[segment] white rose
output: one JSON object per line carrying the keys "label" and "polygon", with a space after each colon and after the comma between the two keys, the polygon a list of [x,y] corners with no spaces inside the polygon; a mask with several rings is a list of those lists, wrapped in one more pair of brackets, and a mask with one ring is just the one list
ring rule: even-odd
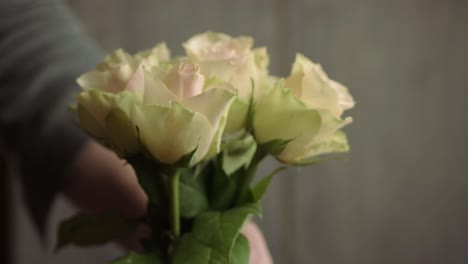
{"label": "white rose", "polygon": [[315,64],[301,54],[297,54],[290,76],[286,80],[286,87],[290,88],[299,99],[311,107],[330,110],[330,112],[339,117],[346,110],[354,107],[354,101],[352,97],[349,93],[346,87],[337,82],[330,79],[319,64]]}
{"label": "white rose", "polygon": [[253,127],[255,136],[260,145],[275,141],[281,141],[288,142],[283,150],[279,153],[274,153],[280,161],[293,164],[306,163],[314,159],[317,155],[336,152],[347,152],[349,148],[345,135],[339,129],[352,122],[351,116],[344,119],[339,118],[343,111],[353,106],[355,103],[345,87],[329,79],[320,67],[312,63],[302,55],[298,55],[294,64],[291,74],[286,81],[280,81],[272,92],[259,99],[255,107],[255,112],[253,120]]}
{"label": "white rose", "polygon": [[[151,49],[139,52],[133,56],[129,54],[121,49],[118,49],[108,55],[97,65],[95,70],[85,73],[77,79],[78,84],[84,89],[98,89],[114,93],[120,92],[126,90],[141,90],[142,86],[142,80],[134,77],[136,71],[143,66],[147,67],[158,66],[162,63],[170,60],[170,51],[164,43],[161,43]],[[142,76],[140,72],[140,77]]]}
{"label": "white rose", "polygon": [[213,89],[203,92],[205,77],[199,72],[199,68],[196,64],[182,62],[175,65],[165,76],[161,77],[148,71],[145,72],[145,86],[144,105],[136,105],[133,119],[139,130],[140,139],[143,144],[153,156],[162,162],[172,165],[185,155],[195,151],[190,164],[194,164],[219,152],[222,134],[224,129],[228,112],[235,97],[234,93],[225,89]]}
{"label": "white rose", "polygon": [[[270,85],[268,73],[268,67],[269,59],[265,48],[252,49],[253,43],[253,38],[243,36],[235,38],[225,34],[212,32],[208,32],[203,34],[195,35],[183,44],[186,52],[189,59],[200,65],[200,72],[210,79],[218,79],[229,83],[238,94],[238,99],[234,103],[228,118],[226,130],[227,133],[235,132],[245,128],[245,124],[248,105],[252,90],[252,80],[255,86],[254,93],[254,97],[258,98],[267,91]],[[211,89],[209,86],[204,89]]]}

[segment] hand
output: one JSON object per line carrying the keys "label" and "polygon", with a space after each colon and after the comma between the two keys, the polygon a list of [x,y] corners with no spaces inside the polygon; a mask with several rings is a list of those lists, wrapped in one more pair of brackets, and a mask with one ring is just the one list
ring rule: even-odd
{"label": "hand", "polygon": [[64,184],[64,193],[77,205],[85,210],[95,212],[110,209],[116,209],[130,218],[137,218],[145,215],[148,198],[139,184],[134,171],[131,166],[123,160],[118,158],[114,153],[93,141],[90,141],[79,154],[75,160],[70,175],[68,175]]}
{"label": "hand", "polygon": [[243,230],[243,234],[248,238],[250,246],[250,264],[273,264],[272,258],[267,246],[266,242],[262,233],[258,226],[254,222],[250,221],[246,225]]}

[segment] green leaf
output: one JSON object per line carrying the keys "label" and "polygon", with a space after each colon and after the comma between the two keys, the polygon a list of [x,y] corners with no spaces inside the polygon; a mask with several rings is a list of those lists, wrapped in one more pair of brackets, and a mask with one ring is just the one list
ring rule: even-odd
{"label": "green leaf", "polygon": [[172,256],[172,264],[221,264],[228,263],[225,259],[221,254],[221,253],[212,248],[209,247],[199,241],[191,234],[184,234],[179,240],[176,245],[175,250]]}
{"label": "green leaf", "polygon": [[192,233],[189,233],[182,236],[177,243],[173,255],[173,264],[247,264],[249,255],[249,246],[248,242],[242,234],[240,234],[241,229],[250,214],[260,215],[260,208],[258,204],[249,204],[244,206],[224,211],[214,211],[201,213],[195,220]]}
{"label": "green leaf", "polygon": [[223,210],[231,208],[237,193],[238,185],[236,181],[231,177],[227,177],[223,172],[223,176],[217,177],[216,181],[213,181],[212,184],[213,184],[212,193],[210,197],[210,208],[217,210]]}
{"label": "green leaf", "polygon": [[249,136],[233,141],[228,144],[223,152],[222,165],[223,170],[228,176],[232,174],[239,169],[250,164],[251,161],[255,154],[257,147],[256,143],[254,139],[251,135],[247,135]]}
{"label": "green leaf", "polygon": [[268,187],[273,177],[274,176],[278,173],[282,171],[287,167],[283,166],[276,169],[268,175],[255,184],[255,186],[250,189],[248,193],[247,193],[242,197],[239,198],[239,204],[250,203],[255,203],[260,201],[267,190]]}
{"label": "green leaf", "polygon": [[226,261],[230,259],[231,250],[239,234],[241,229],[249,215],[260,215],[261,210],[259,204],[248,204],[241,207],[234,208],[226,211],[217,212],[215,211],[202,213],[196,217],[194,224],[192,233],[196,239],[205,245],[218,251],[226,260]]}
{"label": "green leaf", "polygon": [[286,169],[287,168],[283,166],[276,169],[257,183],[255,185],[251,190],[252,200],[252,202],[259,202],[262,198],[266,191],[273,177],[274,176],[282,171]]}
{"label": "green leaf", "polygon": [[130,234],[136,227],[136,222],[125,219],[122,215],[115,211],[108,211],[96,214],[80,213],[62,222],[59,227],[58,236],[58,242],[56,248],[58,250],[68,245],[85,246],[89,246],[102,244],[113,241],[117,239],[123,238]]}
{"label": "green leaf", "polygon": [[231,257],[231,264],[248,264],[249,262],[250,252],[250,248],[248,239],[241,233],[237,238],[233,247]]}
{"label": "green leaf", "polygon": [[225,210],[232,207],[237,190],[237,183],[235,175],[227,176],[222,167],[222,158],[220,154],[214,159],[212,160],[205,170],[203,174],[207,176],[206,182],[209,184],[207,186],[209,191],[208,194],[210,206],[211,210]]}
{"label": "green leaf", "polygon": [[193,174],[193,170],[183,170],[180,177],[179,187],[180,201],[180,212],[181,216],[187,218],[191,218],[195,217],[198,213],[208,208],[208,200],[206,196],[204,186],[200,181],[201,177],[197,177]]}
{"label": "green leaf", "polygon": [[128,255],[121,257],[110,262],[109,264],[159,264],[163,263],[159,256],[158,256],[154,254],[141,254],[134,252],[130,252]]}
{"label": "green leaf", "polygon": [[131,164],[135,171],[140,185],[143,189],[151,202],[156,205],[163,205],[165,202],[165,180],[164,169],[158,162],[150,160],[140,154],[139,156],[134,157],[127,160]]}

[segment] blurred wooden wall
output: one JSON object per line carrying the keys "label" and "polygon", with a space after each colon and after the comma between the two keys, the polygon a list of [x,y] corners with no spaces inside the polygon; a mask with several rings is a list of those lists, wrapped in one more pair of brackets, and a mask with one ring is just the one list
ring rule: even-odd
{"label": "blurred wooden wall", "polygon": [[[449,264],[468,263],[468,160],[467,155],[468,117],[467,91],[468,87],[468,4],[461,0],[430,1],[416,0],[235,0],[210,0],[202,1],[180,0],[144,0],[134,1],[112,0],[74,0],[69,2],[88,31],[104,48],[111,50],[120,47],[133,51],[150,47],[164,39],[175,53],[182,53],[181,43],[193,34],[210,30],[226,32],[235,35],[253,35],[258,46],[267,45],[271,56],[271,72],[280,75],[288,74],[295,52],[300,52],[322,64],[331,77],[347,85],[357,101],[357,108],[349,113],[356,121],[346,129],[353,149],[349,160],[331,162],[307,168],[292,169],[275,178],[265,203],[264,221],[260,221],[277,263],[320,264]],[[56,257],[46,256],[48,263],[99,263],[116,253],[114,249],[107,247],[93,250],[67,250]],[[34,253],[24,256],[19,248],[17,254],[22,259],[18,263],[29,263]],[[19,231],[17,245],[28,237],[22,225]],[[60,217],[69,212],[62,203],[54,213]],[[274,161],[269,161],[263,172],[275,167]]]}

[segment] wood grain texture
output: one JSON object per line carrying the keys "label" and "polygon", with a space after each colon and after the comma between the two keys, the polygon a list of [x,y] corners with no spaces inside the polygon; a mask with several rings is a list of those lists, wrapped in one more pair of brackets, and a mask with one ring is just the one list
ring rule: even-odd
{"label": "wood grain texture", "polygon": [[297,210],[295,263],[311,263],[309,257],[313,256],[317,263],[463,263],[468,261],[466,234],[468,230],[468,211],[464,203],[468,190],[466,154],[467,143],[463,136],[467,132],[465,99],[468,78],[465,64],[467,39],[466,17],[461,14],[467,10],[466,5],[456,1],[370,1],[351,2],[329,1],[295,1],[291,13],[291,48],[302,52],[321,63],[331,76],[349,86],[358,103],[356,109],[350,113],[356,120],[347,130],[352,146],[350,160],[346,162],[333,162],[305,169],[298,173],[296,198]]}
{"label": "wood grain texture", "polygon": [[[307,168],[291,169],[276,177],[266,197],[264,218],[261,223],[277,263],[318,264],[411,264],[468,263],[468,206],[468,184],[467,139],[468,132],[467,107],[468,69],[466,65],[468,41],[468,5],[465,1],[341,0],[240,0],[236,1],[218,0],[195,1],[185,0],[145,0],[135,1],[113,0],[71,0],[70,3],[88,31],[107,50],[123,47],[131,51],[149,47],[164,39],[176,54],[182,51],[180,43],[195,33],[212,30],[238,35],[242,34],[254,36],[258,45],[268,45],[271,58],[271,71],[275,74],[288,74],[295,52],[300,52],[322,64],[331,77],[347,85],[357,101],[357,107],[349,113],[356,121],[346,130],[352,145],[352,151],[348,161],[336,161]],[[86,263],[95,263],[116,252],[106,248],[99,253],[73,252],[74,256],[88,253]],[[259,172],[263,176],[279,164],[269,159]],[[29,233],[21,231],[18,240],[28,240]],[[62,263],[55,259],[49,255],[47,263]],[[31,263],[24,257],[18,263]],[[81,256],[75,263],[81,263],[85,257]]]}

